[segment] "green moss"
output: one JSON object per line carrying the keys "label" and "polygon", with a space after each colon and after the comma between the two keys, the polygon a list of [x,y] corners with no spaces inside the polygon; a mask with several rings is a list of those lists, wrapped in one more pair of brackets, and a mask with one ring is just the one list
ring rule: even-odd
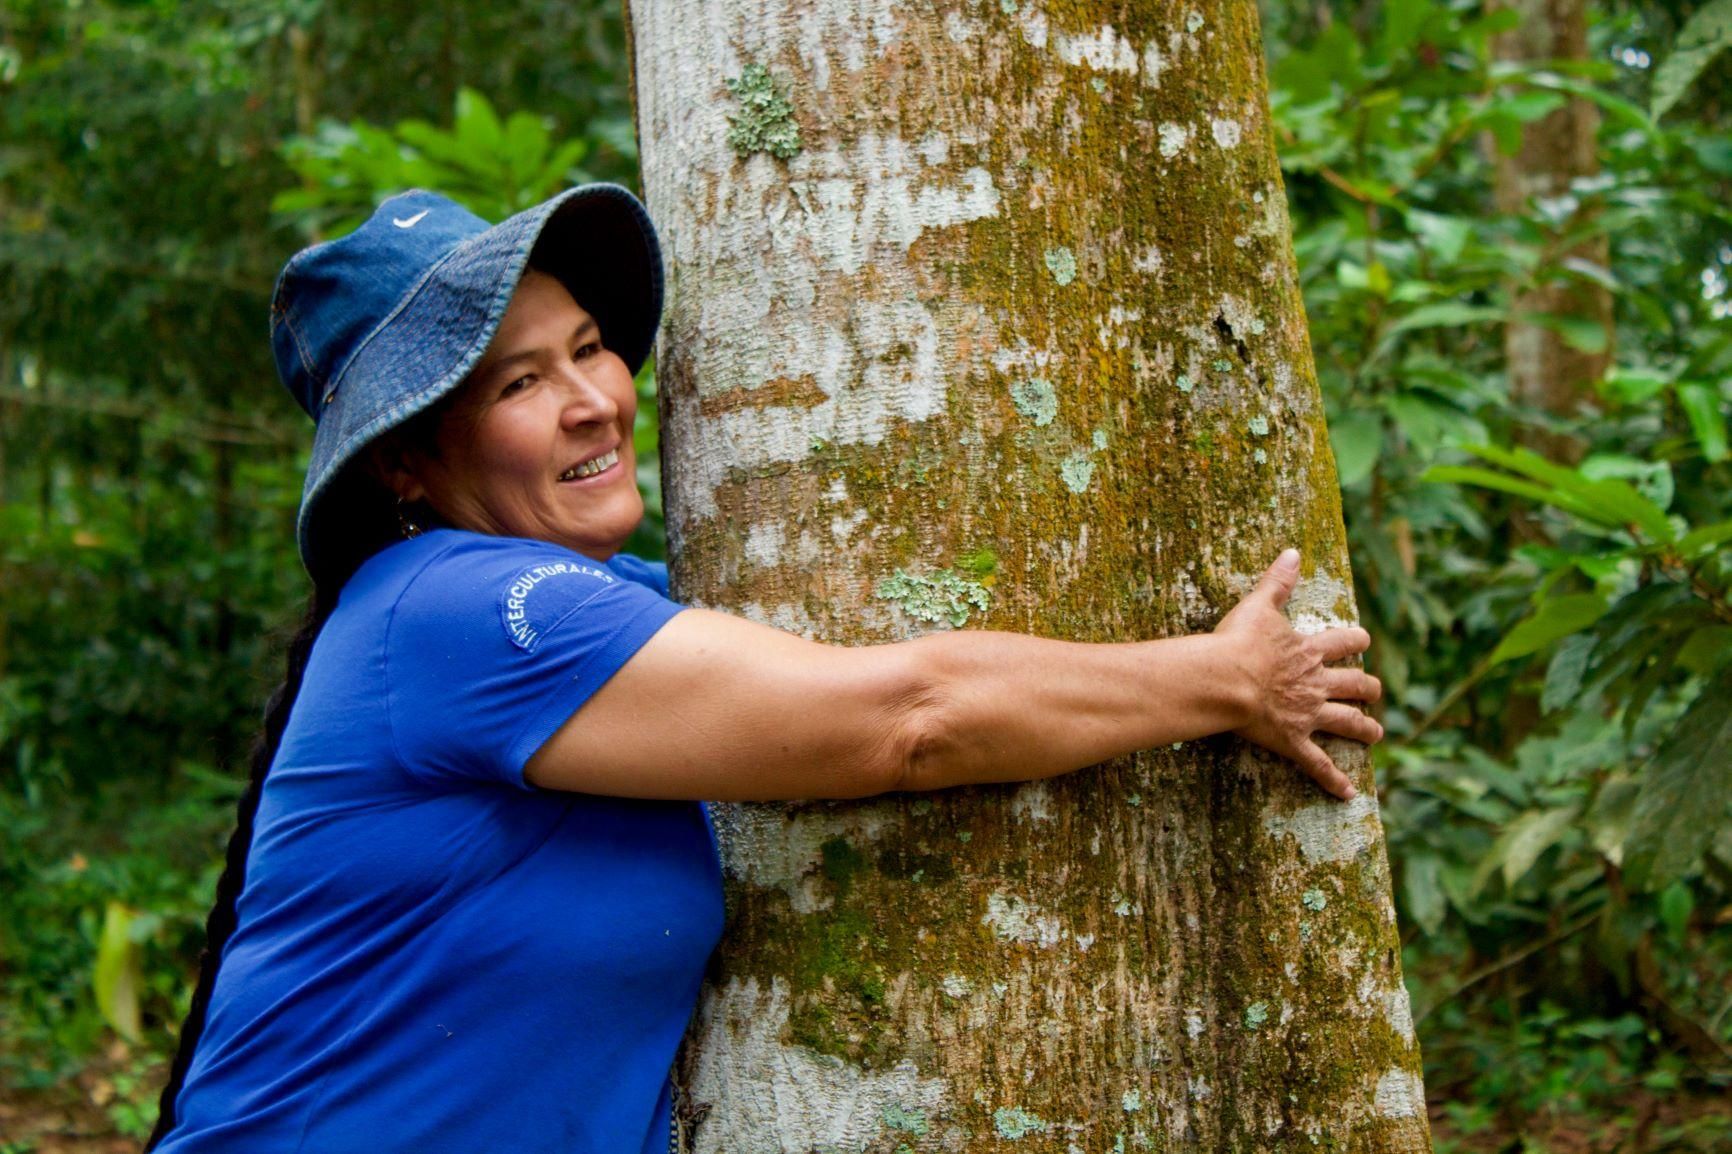
{"label": "green moss", "polygon": [[826,878],[835,884],[839,895],[845,896],[850,888],[855,874],[866,867],[866,858],[843,837],[834,837],[825,841],[820,847],[822,870]]}
{"label": "green moss", "polygon": [[746,67],[740,76],[725,81],[726,87],[740,101],[740,110],[729,117],[728,143],[740,157],[745,158],[756,152],[766,152],[779,159],[786,160],[797,154],[801,147],[799,128],[792,115],[792,104],[763,64],[754,64]]}

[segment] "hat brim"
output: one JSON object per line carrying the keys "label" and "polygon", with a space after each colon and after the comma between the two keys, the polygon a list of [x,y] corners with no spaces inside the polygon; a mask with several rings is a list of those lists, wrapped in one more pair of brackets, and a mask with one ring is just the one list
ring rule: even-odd
{"label": "hat brim", "polygon": [[620,356],[635,376],[651,351],[662,305],[663,273],[657,236],[645,209],[628,190],[613,184],[593,184],[577,187],[461,241],[414,286],[364,342],[334,383],[334,392],[318,421],[296,530],[302,559],[315,581],[341,580],[387,539],[395,523],[390,497],[361,473],[361,457],[371,442],[429,408],[462,384],[489,344],[531,259],[561,282],[597,321],[605,345]]}

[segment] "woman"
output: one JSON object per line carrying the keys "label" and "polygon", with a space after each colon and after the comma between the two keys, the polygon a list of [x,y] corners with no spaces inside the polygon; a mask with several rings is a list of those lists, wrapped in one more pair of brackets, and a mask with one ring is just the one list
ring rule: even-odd
{"label": "woman", "polygon": [[660,250],[642,206],[615,186],[585,186],[492,228],[444,198],[418,191],[388,200],[356,234],[297,254],[282,273],[272,305],[273,341],[283,379],[317,423],[298,537],[316,592],[268,716],[208,930],[209,947],[154,1140],[159,1151],[664,1151],[669,1140],[671,1062],[721,926],[720,877],[701,799],[841,798],[1051,776],[1155,745],[1231,730],[1296,760],[1328,791],[1347,799],[1353,788],[1311,739],[1319,729],[1370,743],[1382,729],[1347,702],[1375,700],[1379,683],[1359,670],[1324,667],[1368,646],[1359,628],[1299,637],[1280,611],[1299,571],[1290,549],[1211,635],[1094,646],[972,630],[876,647],[836,648],[668,600],[664,571],[618,553],[642,515],[632,454],[633,376],[649,352],[661,304]]}

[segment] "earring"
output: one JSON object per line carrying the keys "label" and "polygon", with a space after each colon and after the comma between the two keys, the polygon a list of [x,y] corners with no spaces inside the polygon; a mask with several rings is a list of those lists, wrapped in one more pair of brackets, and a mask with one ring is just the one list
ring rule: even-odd
{"label": "earring", "polygon": [[395,510],[401,537],[406,540],[418,537],[422,532],[422,527],[412,520],[407,513],[408,503],[401,497],[396,502]]}

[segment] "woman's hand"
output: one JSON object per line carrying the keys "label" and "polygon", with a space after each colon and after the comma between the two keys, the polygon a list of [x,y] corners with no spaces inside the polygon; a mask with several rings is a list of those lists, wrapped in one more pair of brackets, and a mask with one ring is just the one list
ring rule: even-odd
{"label": "woman's hand", "polygon": [[1379,680],[1359,669],[1327,667],[1327,663],[1365,652],[1371,636],[1360,627],[1336,628],[1309,635],[1296,632],[1282,611],[1299,578],[1299,553],[1287,549],[1257,584],[1220,622],[1214,632],[1233,643],[1251,690],[1252,721],[1234,733],[1298,763],[1323,789],[1345,800],[1357,794],[1348,778],[1316,743],[1312,736],[1320,731],[1372,744],[1384,736],[1381,725],[1347,702],[1375,702],[1382,692]]}

